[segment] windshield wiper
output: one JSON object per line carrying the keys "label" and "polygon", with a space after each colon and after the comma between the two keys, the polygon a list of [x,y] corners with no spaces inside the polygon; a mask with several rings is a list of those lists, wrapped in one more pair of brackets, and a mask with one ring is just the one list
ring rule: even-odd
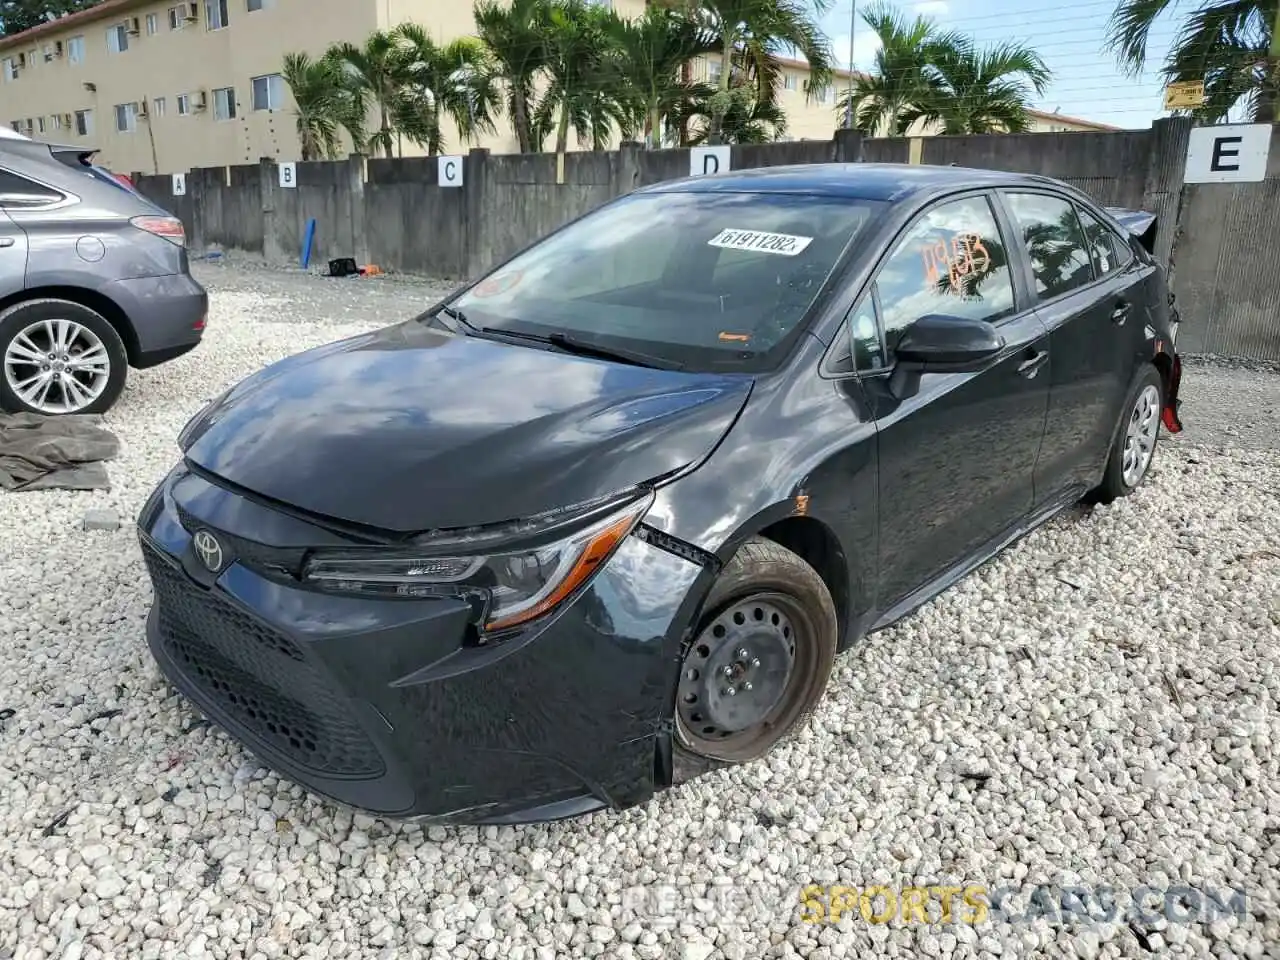
{"label": "windshield wiper", "polygon": [[463,312],[445,303],[428,316],[432,318],[442,314],[457,322],[468,329],[477,332],[481,331],[469,321]]}
{"label": "windshield wiper", "polygon": [[683,364],[637,351],[595,344],[583,341],[561,332],[555,332],[545,335],[487,327],[482,327],[480,332],[497,336],[547,344],[576,355],[590,356],[621,361],[634,365],[658,369],[678,370],[683,368]]}

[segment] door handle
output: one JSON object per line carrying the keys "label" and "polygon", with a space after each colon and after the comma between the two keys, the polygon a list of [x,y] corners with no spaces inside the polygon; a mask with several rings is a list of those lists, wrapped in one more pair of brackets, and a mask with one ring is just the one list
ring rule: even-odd
{"label": "door handle", "polygon": [[0,248],[5,248],[12,247],[16,244],[16,240],[11,237],[0,237]]}
{"label": "door handle", "polygon": [[1126,321],[1131,313],[1132,307],[1129,302],[1122,302],[1113,309],[1111,316],[1111,321],[1117,325],[1123,325]]}
{"label": "door handle", "polygon": [[1036,353],[1031,357],[1018,365],[1017,372],[1024,377],[1028,379],[1034,378],[1048,358],[1049,354],[1045,349]]}

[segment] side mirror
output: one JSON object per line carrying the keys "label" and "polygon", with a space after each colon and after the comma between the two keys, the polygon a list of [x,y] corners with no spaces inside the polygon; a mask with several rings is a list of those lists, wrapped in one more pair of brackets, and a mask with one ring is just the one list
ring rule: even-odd
{"label": "side mirror", "polygon": [[901,363],[944,371],[963,371],[977,368],[1004,348],[1006,341],[989,321],[941,315],[927,315],[919,319],[905,331],[895,350],[896,359]]}

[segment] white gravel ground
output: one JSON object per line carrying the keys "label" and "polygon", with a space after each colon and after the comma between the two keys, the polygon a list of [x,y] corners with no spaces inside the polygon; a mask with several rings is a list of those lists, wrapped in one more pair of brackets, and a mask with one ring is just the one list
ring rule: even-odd
{"label": "white gravel ground", "polygon": [[[214,295],[208,340],[194,355],[135,376],[109,421],[125,445],[110,494],[37,493],[0,497],[0,622],[5,640],[0,686],[0,958],[286,957],[448,958],[657,957],[1072,956],[1280,957],[1280,375],[1210,366],[1187,367],[1187,433],[1162,444],[1149,485],[1117,506],[1063,516],[902,624],[840,659],[827,698],[809,728],[765,762],[712,774],[634,811],[533,828],[420,829],[338,812],[267,772],[164,687],[146,652],[142,628],[150,595],[132,530],[133,516],[175,457],[174,434],[206,398],[270,360],[412,313],[431,300],[432,289],[391,281],[331,281],[233,266],[200,268]],[[801,922],[802,884],[964,885],[1056,884],[1244,889],[1248,916],[1209,923],[1011,923],[879,926],[854,918],[837,926]],[[76,525],[88,506],[114,507],[127,521],[117,533],[83,533]]]}

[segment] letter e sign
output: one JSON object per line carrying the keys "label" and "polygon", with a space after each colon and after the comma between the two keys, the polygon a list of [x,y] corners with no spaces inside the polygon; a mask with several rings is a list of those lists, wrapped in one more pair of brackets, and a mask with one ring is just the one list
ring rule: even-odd
{"label": "letter e sign", "polygon": [[1197,127],[1190,131],[1184,178],[1185,183],[1259,182],[1265,179],[1272,129],[1270,124],[1249,124]]}
{"label": "letter e sign", "polygon": [[439,156],[438,161],[438,181],[440,187],[463,187],[463,156]]}
{"label": "letter e sign", "polygon": [[297,180],[296,163],[292,162],[288,162],[279,164],[279,185],[283,188],[297,188]]}

